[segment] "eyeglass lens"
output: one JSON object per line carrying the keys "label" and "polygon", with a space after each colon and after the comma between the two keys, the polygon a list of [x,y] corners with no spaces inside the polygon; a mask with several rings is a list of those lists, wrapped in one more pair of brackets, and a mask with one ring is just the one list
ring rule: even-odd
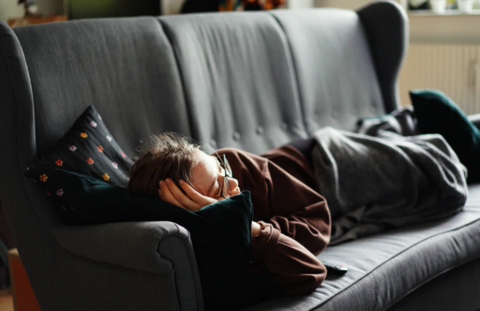
{"label": "eyeglass lens", "polygon": [[228,199],[230,196],[231,189],[230,186],[230,182],[228,181],[228,177],[232,177],[232,173],[231,168],[227,159],[225,155],[223,155],[223,159],[222,163],[221,163],[224,170],[225,171],[223,184],[222,191],[222,195],[224,199]]}

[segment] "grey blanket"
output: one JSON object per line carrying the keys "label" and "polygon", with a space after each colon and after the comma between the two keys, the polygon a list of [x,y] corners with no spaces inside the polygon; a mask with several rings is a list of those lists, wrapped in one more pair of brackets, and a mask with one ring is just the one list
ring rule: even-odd
{"label": "grey blanket", "polygon": [[441,135],[432,134],[426,135],[417,135],[414,119],[410,110],[402,110],[391,115],[375,119],[367,119],[360,123],[357,133],[342,131],[327,127],[316,132],[314,136],[317,142],[313,152],[314,169],[318,179],[321,193],[327,199],[333,220],[331,244],[335,244],[408,224],[445,217],[454,214],[461,210],[466,200],[468,192],[466,184],[466,170],[454,152]]}

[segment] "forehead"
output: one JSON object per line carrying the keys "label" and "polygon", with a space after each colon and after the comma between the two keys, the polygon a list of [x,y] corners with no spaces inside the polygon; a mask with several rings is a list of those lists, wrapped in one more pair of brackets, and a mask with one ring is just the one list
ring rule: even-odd
{"label": "forehead", "polygon": [[218,176],[218,166],[216,158],[212,156],[208,155],[201,151],[197,149],[196,154],[197,160],[192,169],[192,186],[198,191],[204,195],[210,195],[207,192],[210,187],[216,180]]}
{"label": "forehead", "polygon": [[196,155],[196,163],[194,163],[194,168],[198,166],[202,168],[202,169],[217,168],[218,163],[216,157],[207,154],[202,151],[198,150],[195,151]]}

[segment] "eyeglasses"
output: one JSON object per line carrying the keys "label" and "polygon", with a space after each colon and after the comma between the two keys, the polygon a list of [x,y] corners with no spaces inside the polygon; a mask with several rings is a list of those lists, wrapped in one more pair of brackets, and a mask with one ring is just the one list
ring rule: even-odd
{"label": "eyeglasses", "polygon": [[221,198],[222,196],[225,200],[226,199],[230,198],[231,188],[230,182],[229,182],[228,178],[232,178],[233,176],[231,167],[225,155],[224,154],[222,159],[217,153],[217,157],[219,161],[221,167],[224,171],[225,173],[224,174],[223,185],[221,189]]}

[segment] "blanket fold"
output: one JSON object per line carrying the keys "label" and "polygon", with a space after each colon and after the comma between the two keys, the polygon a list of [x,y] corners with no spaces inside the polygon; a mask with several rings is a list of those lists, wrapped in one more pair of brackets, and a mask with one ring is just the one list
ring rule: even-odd
{"label": "blanket fold", "polygon": [[404,109],[393,114],[377,118],[364,119],[359,122],[357,133],[338,130],[328,127],[320,129],[313,135],[317,143],[312,152],[314,168],[320,187],[320,192],[327,199],[333,220],[331,245],[343,242],[408,224],[445,217],[456,213],[462,209],[467,197],[466,170],[454,152],[442,136],[436,134],[418,135],[411,110]]}

